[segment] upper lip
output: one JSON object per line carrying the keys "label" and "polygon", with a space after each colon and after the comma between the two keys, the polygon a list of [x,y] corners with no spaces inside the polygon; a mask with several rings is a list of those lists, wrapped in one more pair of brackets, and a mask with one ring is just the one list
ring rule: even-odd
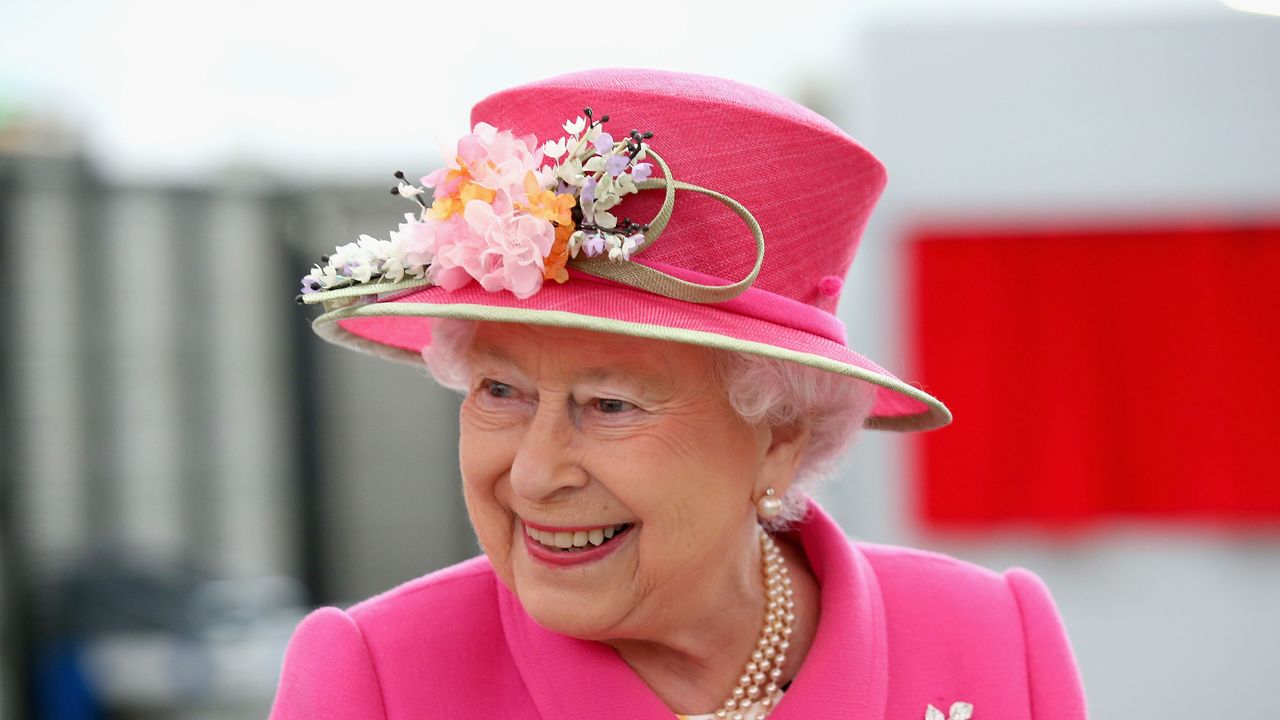
{"label": "upper lip", "polygon": [[624,524],[625,522],[617,522],[588,525],[560,526],[543,524],[521,518],[521,522],[526,526],[535,529],[546,532],[569,532],[588,531],[599,528],[604,528]]}

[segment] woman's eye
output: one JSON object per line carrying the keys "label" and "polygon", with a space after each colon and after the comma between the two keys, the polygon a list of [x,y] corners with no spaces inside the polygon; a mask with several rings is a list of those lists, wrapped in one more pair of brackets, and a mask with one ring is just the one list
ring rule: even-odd
{"label": "woman's eye", "polygon": [[617,399],[601,398],[594,401],[595,408],[600,412],[612,414],[625,412],[636,407],[631,403]]}
{"label": "woman's eye", "polygon": [[497,398],[509,398],[515,396],[515,391],[513,387],[507,384],[491,380],[485,380],[483,386],[483,390],[487,395]]}

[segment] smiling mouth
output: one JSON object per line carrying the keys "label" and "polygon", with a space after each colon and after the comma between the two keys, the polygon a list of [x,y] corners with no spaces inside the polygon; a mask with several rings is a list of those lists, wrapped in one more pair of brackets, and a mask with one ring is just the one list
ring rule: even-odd
{"label": "smiling mouth", "polygon": [[633,523],[623,523],[614,525],[603,526],[587,530],[567,531],[547,531],[525,526],[526,532],[532,540],[550,550],[568,554],[590,550],[614,541],[633,527]]}

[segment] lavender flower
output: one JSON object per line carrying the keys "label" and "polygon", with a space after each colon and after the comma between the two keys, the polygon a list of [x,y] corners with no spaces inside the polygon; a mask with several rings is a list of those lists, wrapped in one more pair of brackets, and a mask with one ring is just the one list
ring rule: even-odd
{"label": "lavender flower", "polygon": [[633,167],[631,173],[632,177],[635,182],[642,182],[650,177],[653,169],[653,164],[646,162],[641,162]]}
{"label": "lavender flower", "polygon": [[597,179],[593,176],[589,176],[585,182],[580,194],[580,200],[583,204],[590,203],[594,203],[595,199],[595,191],[597,184]]}
{"label": "lavender flower", "polygon": [[613,155],[606,160],[605,169],[610,175],[616,177],[626,169],[630,161],[628,157],[624,155]]}
{"label": "lavender flower", "polygon": [[583,249],[589,257],[594,257],[604,252],[605,244],[605,238],[599,233],[594,233],[586,239],[583,245]]}
{"label": "lavender flower", "polygon": [[606,132],[601,132],[594,142],[596,150],[600,155],[604,155],[610,152],[614,144],[613,136]]}

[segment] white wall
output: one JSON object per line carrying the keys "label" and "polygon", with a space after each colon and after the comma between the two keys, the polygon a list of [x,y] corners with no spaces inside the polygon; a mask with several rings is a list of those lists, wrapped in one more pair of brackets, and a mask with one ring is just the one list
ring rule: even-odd
{"label": "white wall", "polygon": [[[1203,13],[1162,20],[1134,17],[1037,24],[1004,20],[935,23],[919,17],[871,22],[859,36],[850,74],[832,81],[848,89],[839,118],[889,167],[888,189],[867,233],[841,309],[853,343],[893,371],[903,372],[901,258],[904,230],[918,219],[981,218],[1108,220],[1130,217],[1276,216],[1280,198],[1280,19],[1238,14],[1209,5]],[[1092,717],[1098,720],[1262,717],[1275,711],[1274,687],[1280,671],[1273,649],[1280,640],[1280,530],[1232,533],[1174,524],[1119,524],[1069,540],[1005,531],[981,540],[929,534],[911,521],[903,479],[910,456],[906,439],[873,433],[853,452],[845,481],[831,485],[824,496],[846,528],[865,539],[931,547],[996,569],[1020,564],[1040,573],[1055,594],[1081,664]],[[945,403],[947,388],[933,388]]]}

